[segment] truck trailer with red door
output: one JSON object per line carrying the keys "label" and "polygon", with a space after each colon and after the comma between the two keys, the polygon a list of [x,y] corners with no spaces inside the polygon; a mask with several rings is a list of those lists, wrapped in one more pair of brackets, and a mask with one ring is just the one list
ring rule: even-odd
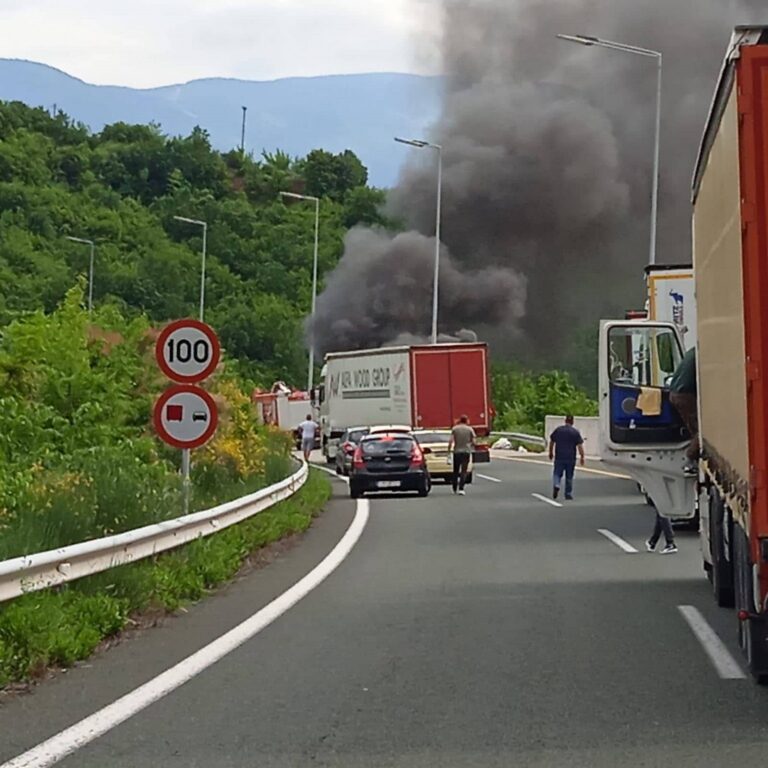
{"label": "truck trailer with red door", "polygon": [[647,490],[660,513],[669,517],[693,517],[698,508],[703,560],[718,605],[736,608],[738,639],[753,677],[768,683],[768,26],[737,27],[731,40],[703,136],[693,179],[693,263],[696,305],[696,347],[699,462],[697,479],[683,477],[684,451],[691,439],[669,399],[669,379],[684,350],[675,324],[649,321],[603,321],[601,328],[601,430],[604,459],[633,475]]}
{"label": "truck trailer with red door", "polygon": [[478,435],[487,435],[491,430],[492,409],[491,405],[487,345],[483,343],[443,343],[434,345],[417,345],[332,353],[326,355],[320,398],[320,414],[324,453],[329,462],[334,460],[339,438],[347,428],[383,425],[401,425],[416,429],[451,428],[461,415],[466,415]]}

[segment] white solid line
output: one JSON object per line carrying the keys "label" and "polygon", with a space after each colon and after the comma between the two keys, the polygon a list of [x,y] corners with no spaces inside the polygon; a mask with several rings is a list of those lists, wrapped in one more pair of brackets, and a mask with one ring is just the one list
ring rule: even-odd
{"label": "white solid line", "polygon": [[685,605],[679,605],[678,609],[701,644],[722,679],[744,679],[746,675],[718,636],[695,606]]}
{"label": "white solid line", "polygon": [[[535,498],[552,506],[557,507],[562,507],[562,504],[552,499],[547,498],[547,497],[537,493],[530,494]],[[1,765],[0,768],[4,768]]]}
{"label": "white solid line", "polygon": [[638,550],[616,534],[606,529],[598,529],[598,532],[620,548],[625,552],[630,553],[637,553]]}
{"label": "white solid line", "polygon": [[490,476],[478,473],[477,472],[477,476],[485,480],[497,483],[501,483],[502,481],[500,479]]}
{"label": "white solid line", "polygon": [[[345,483],[349,485],[349,480],[346,476],[340,475],[334,470],[332,470],[329,468],[321,466],[317,464],[310,464],[310,466],[316,469],[320,470]],[[1,765],[0,768],[4,768]]]}
{"label": "white solid line", "polygon": [[331,552],[311,571],[285,592],[237,626],[169,669],[107,706],[43,742],[30,750],[2,764],[0,768],[47,768],[91,742],[179,687],[255,636],[317,587],[339,566],[352,550],[365,529],[369,516],[369,502],[363,499],[357,501],[356,514],[350,526]]}

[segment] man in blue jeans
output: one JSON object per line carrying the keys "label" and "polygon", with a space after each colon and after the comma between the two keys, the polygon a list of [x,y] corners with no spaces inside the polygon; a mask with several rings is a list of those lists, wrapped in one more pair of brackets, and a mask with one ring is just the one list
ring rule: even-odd
{"label": "man in blue jeans", "polygon": [[574,417],[568,414],[565,419],[565,424],[555,429],[550,437],[549,448],[549,458],[554,461],[553,486],[553,498],[557,500],[560,489],[561,478],[565,473],[565,500],[573,500],[573,479],[576,462],[577,450],[579,455],[581,465],[584,466],[585,458],[583,443],[583,439],[580,433],[573,425]]}

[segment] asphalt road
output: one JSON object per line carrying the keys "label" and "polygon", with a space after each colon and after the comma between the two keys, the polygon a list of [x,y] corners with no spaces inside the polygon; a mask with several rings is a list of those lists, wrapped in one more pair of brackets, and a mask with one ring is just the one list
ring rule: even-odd
{"label": "asphalt road", "polygon": [[[576,500],[557,508],[531,494],[550,492],[547,466],[496,459],[480,472],[501,482],[479,478],[463,498],[438,485],[429,498],[373,498],[367,527],[346,560],[318,587],[259,634],[173,692],[62,760],[58,765],[74,767],[294,768],[300,766],[443,768],[471,766],[605,768],[620,766],[763,766],[768,749],[768,692],[747,678],[723,679],[677,606],[693,606],[736,659],[734,616],[715,607],[701,569],[696,536],[680,532],[678,555],[647,554],[642,548],[653,517],[629,481],[585,473],[577,477]],[[0,707],[0,765],[142,684],[248,617],[312,569],[338,541],[356,514],[345,487],[334,480],[338,497],[301,543],[264,570],[247,576],[179,617]],[[641,552],[627,553],[597,530],[607,530]]]}

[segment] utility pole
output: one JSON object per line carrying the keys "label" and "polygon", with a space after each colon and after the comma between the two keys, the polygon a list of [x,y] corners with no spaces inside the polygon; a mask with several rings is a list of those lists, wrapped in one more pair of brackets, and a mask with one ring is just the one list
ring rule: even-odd
{"label": "utility pole", "polygon": [[244,156],[245,130],[246,128],[246,119],[247,107],[242,105],[242,117],[241,140],[240,150],[241,152],[241,156],[245,157]]}

